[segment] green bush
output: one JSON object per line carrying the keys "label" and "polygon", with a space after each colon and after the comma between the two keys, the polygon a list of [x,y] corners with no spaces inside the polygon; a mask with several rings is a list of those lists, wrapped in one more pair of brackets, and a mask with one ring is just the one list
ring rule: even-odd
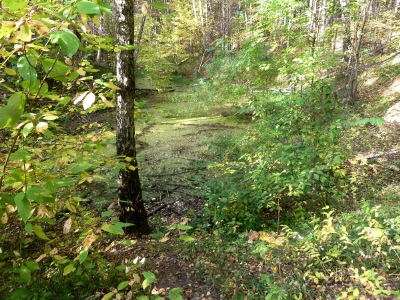
{"label": "green bush", "polygon": [[318,81],[302,91],[285,94],[275,92],[253,98],[247,105],[257,119],[255,128],[248,131],[245,137],[238,141],[238,147],[242,151],[237,159],[221,161],[221,156],[210,167],[214,172],[215,176],[208,181],[208,203],[206,209],[208,216],[215,222],[234,220],[247,228],[259,228],[264,220],[264,214],[269,211],[279,211],[285,206],[301,200],[318,201],[326,203],[340,195],[339,183],[345,176],[345,171],[341,167],[346,157],[339,147],[342,125],[340,114],[340,103],[332,94],[327,83]]}

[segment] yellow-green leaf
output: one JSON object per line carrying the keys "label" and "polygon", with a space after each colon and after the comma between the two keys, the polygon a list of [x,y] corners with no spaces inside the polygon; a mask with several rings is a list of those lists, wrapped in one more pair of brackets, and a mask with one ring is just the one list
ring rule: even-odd
{"label": "yellow-green leaf", "polygon": [[17,74],[15,70],[13,70],[15,69],[5,68],[5,72],[9,75],[11,76],[15,76]]}
{"label": "yellow-green leaf", "polygon": [[40,238],[44,240],[49,240],[49,239],[45,234],[42,229],[41,226],[37,225],[34,225],[33,228],[34,233]]}
{"label": "yellow-green leaf", "polygon": [[110,292],[106,294],[106,296],[105,294],[101,300],[107,300],[111,299],[114,295],[114,292]]}
{"label": "yellow-green leaf", "polygon": [[71,264],[67,265],[64,269],[63,274],[64,276],[70,274],[70,273],[75,271],[76,269],[74,265],[75,264]]}
{"label": "yellow-green leaf", "polygon": [[20,40],[24,42],[28,42],[32,40],[32,34],[30,26],[26,23],[21,26],[19,31],[17,32],[17,36]]}
{"label": "yellow-green leaf", "polygon": [[129,282],[130,281],[124,281],[120,283],[119,283],[117,288],[119,291],[124,289],[124,288],[128,286]]}
{"label": "yellow-green leaf", "polygon": [[103,84],[103,85],[113,90],[120,90],[120,88],[111,82],[106,82],[104,83]]}

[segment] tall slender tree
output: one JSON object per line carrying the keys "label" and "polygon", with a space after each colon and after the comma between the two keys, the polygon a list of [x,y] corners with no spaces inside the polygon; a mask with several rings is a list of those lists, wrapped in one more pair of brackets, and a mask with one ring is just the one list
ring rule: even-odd
{"label": "tall slender tree", "polygon": [[[118,177],[119,185],[119,195],[121,210],[120,220],[126,222],[133,223],[134,226],[128,227],[128,231],[138,235],[150,233],[150,229],[147,219],[147,214],[143,203],[141,186],[137,164],[136,155],[135,135],[134,112],[135,69],[134,58],[134,49],[118,51],[116,57],[116,75],[120,89],[116,92],[117,109],[116,113],[117,125],[116,140],[117,154],[126,163],[126,167],[121,169]],[[116,37],[119,46],[134,45],[134,1],[115,0],[117,30]]]}

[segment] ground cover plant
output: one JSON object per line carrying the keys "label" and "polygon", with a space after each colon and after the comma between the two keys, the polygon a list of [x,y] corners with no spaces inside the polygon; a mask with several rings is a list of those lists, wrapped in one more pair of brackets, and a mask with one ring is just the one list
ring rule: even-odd
{"label": "ground cover plant", "polygon": [[396,299],[400,297],[399,138],[398,87],[399,79],[397,1],[263,1],[211,0],[158,2],[150,1],[7,1],[1,3],[0,58],[0,299]]}

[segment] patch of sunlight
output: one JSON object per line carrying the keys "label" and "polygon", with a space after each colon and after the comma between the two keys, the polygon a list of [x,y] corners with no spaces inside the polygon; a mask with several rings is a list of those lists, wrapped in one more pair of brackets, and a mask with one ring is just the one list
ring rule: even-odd
{"label": "patch of sunlight", "polygon": [[379,77],[373,77],[369,79],[365,82],[366,87],[367,86],[370,86],[376,82],[378,78]]}
{"label": "patch of sunlight", "polygon": [[400,63],[400,57],[397,57],[392,60],[392,65],[395,65]]}
{"label": "patch of sunlight", "polygon": [[393,106],[389,108],[384,118],[386,122],[396,122],[400,123],[400,102],[397,103],[393,105]]}
{"label": "patch of sunlight", "polygon": [[394,80],[390,87],[384,92],[384,96],[387,96],[395,94],[400,92],[400,79],[395,79],[397,80]]}

